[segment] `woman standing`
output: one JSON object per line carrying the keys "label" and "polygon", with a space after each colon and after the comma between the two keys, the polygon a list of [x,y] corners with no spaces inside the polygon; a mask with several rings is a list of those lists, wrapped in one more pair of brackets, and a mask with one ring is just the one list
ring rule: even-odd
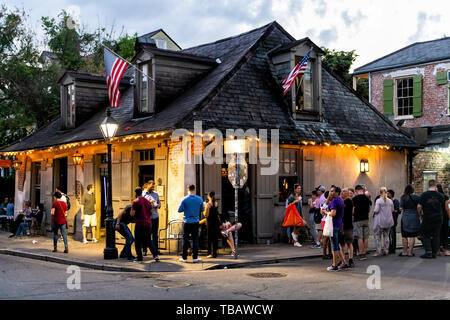
{"label": "woman standing", "polygon": [[57,242],[59,237],[58,232],[59,228],[61,231],[61,233],[65,247],[64,253],[68,253],[68,247],[66,231],[66,226],[67,220],[66,222],[67,210],[67,204],[62,199],[62,194],[58,191],[53,194],[56,200],[52,205],[51,213],[52,217],[52,223],[53,221],[52,227],[54,235],[54,250],[51,252],[57,252]]}
{"label": "woman standing", "polygon": [[411,257],[414,256],[413,250],[415,242],[415,238],[419,235],[420,229],[420,219],[419,215],[417,211],[417,206],[419,203],[420,197],[414,193],[414,189],[412,185],[408,184],[405,188],[404,193],[401,198],[400,203],[400,210],[402,213],[401,225],[402,243],[403,249],[399,256],[407,256]]}
{"label": "woman standing", "polygon": [[393,201],[387,197],[387,188],[383,187],[380,190],[379,198],[376,200],[374,212],[374,233],[376,242],[377,252],[373,256],[387,255],[389,247],[390,241],[390,228],[394,225],[393,214],[394,208]]}
{"label": "woman standing", "polygon": [[[301,190],[301,186],[298,184],[294,184],[294,188],[293,192],[288,198],[288,203],[289,205],[293,203],[295,205],[298,212],[301,217],[302,215],[302,197],[300,196]],[[292,237],[294,241],[294,246],[298,247],[302,247],[303,246],[299,243],[298,238],[300,231],[302,227],[298,227],[296,226],[295,225],[293,233],[292,231]]]}
{"label": "woman standing", "polygon": [[205,215],[207,222],[207,233],[208,243],[207,254],[207,258],[217,258],[218,242],[218,238],[220,230],[220,223],[218,211],[218,203],[215,198],[215,192],[211,191],[208,195],[208,203],[206,206],[206,210]]}
{"label": "woman standing", "polygon": [[437,188],[440,193],[444,196],[445,200],[445,209],[443,213],[443,221],[440,232],[440,248],[437,254],[437,255],[441,255],[441,251],[444,251],[444,255],[446,256],[450,256],[450,253],[448,249],[448,232],[449,226],[450,206],[449,208],[450,202],[449,197],[444,194],[443,188],[441,184],[437,184]]}

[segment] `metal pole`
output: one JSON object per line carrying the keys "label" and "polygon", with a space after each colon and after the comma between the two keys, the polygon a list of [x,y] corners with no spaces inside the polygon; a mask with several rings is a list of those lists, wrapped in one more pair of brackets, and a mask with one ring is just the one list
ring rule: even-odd
{"label": "metal pole", "polygon": [[[112,161],[111,154],[112,156],[111,147],[111,142],[110,139],[107,143],[108,175],[107,198],[107,207],[105,223],[106,227],[106,246],[104,250],[104,259],[118,259],[118,253],[117,249],[115,245],[115,231],[113,228],[113,218],[112,195]],[[110,110],[108,107],[107,115],[110,116]]]}
{"label": "metal pole", "polygon": [[237,259],[238,257],[238,199],[239,179],[239,172],[238,157],[238,153],[235,153],[235,253],[234,258]]}

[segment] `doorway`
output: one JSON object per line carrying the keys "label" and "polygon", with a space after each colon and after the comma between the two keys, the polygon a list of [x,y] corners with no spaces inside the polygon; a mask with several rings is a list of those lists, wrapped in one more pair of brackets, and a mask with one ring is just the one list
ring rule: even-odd
{"label": "doorway", "polygon": [[67,194],[67,179],[68,161],[67,157],[63,157],[65,158],[59,158],[54,160],[54,188],[52,189],[56,189],[59,186],[63,190],[60,190]]}
{"label": "doorway", "polygon": [[139,186],[142,186],[150,180],[155,180],[155,166],[153,165],[141,165],[143,166],[139,166]]}

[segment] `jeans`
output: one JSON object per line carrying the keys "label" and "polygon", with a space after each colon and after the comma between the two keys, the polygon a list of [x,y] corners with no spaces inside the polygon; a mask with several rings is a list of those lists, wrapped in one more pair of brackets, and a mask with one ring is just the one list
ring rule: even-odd
{"label": "jeans", "polygon": [[313,236],[315,244],[318,244],[318,232],[315,227],[314,215],[315,215],[314,213],[310,213],[310,219],[311,227],[313,230]]}
{"label": "jeans", "polygon": [[393,226],[390,231],[390,238],[389,253],[395,253],[396,249],[396,245],[397,241],[396,240],[396,234],[397,234],[396,230],[396,226]]}
{"label": "jeans", "polygon": [[54,247],[55,249],[57,246],[57,242],[59,238],[58,232],[59,228],[61,230],[61,234],[63,238],[63,241],[66,248],[68,245],[67,241],[66,228],[66,224],[59,224],[53,223],[52,227],[54,235],[53,239]]}
{"label": "jeans", "polygon": [[[374,229],[374,237],[375,237],[377,253],[380,254],[384,253],[388,253],[389,246],[390,242],[390,232],[391,228],[382,228],[378,226]],[[382,239],[383,236],[383,241]]]}
{"label": "jeans", "polygon": [[[118,232],[125,238],[125,244],[123,249],[120,254],[121,259],[122,258],[126,257],[130,259],[132,258],[131,246],[134,241],[134,238],[130,230],[127,225],[121,222],[119,223],[120,227]],[[117,222],[115,219],[113,223],[113,228],[115,229]]]}
{"label": "jeans", "polygon": [[343,231],[339,228],[333,227],[333,237],[331,237],[332,249],[333,253],[338,252],[340,252],[339,239],[339,233]]}
{"label": "jeans", "polygon": [[190,245],[189,240],[192,239],[193,243],[193,259],[197,259],[198,257],[198,240],[199,224],[198,222],[196,223],[185,223],[184,225],[183,246],[183,250],[182,257],[185,261],[187,258],[187,250]]}
{"label": "jeans", "polygon": [[158,250],[159,246],[158,240],[159,222],[159,218],[155,218],[157,219],[151,219],[152,225],[152,230],[151,234],[152,240],[156,249]]}
{"label": "jeans", "polygon": [[143,260],[142,248],[148,246],[149,246],[151,252],[154,258],[157,256],[157,252],[155,248],[153,243],[150,238],[151,231],[151,227],[143,225],[136,225],[135,228],[135,248],[138,260],[141,261]]}
{"label": "jeans", "polygon": [[425,252],[426,255],[435,257],[439,249],[440,239],[440,230],[438,229],[432,233],[428,233],[425,235],[423,235],[423,238],[422,242],[424,246]]}
{"label": "jeans", "polygon": [[21,222],[19,225],[19,226],[15,235],[15,236],[19,236],[21,233],[24,237],[25,236],[27,235],[28,223],[26,222]]}

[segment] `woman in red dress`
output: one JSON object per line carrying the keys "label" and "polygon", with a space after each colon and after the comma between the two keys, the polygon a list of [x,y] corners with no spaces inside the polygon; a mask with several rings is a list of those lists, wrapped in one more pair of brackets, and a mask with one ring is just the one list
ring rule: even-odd
{"label": "woman in red dress", "polygon": [[51,252],[57,252],[57,242],[59,237],[58,232],[59,228],[61,231],[61,233],[65,247],[64,253],[68,253],[68,247],[66,231],[66,226],[67,204],[61,200],[62,196],[61,192],[55,192],[53,196],[57,199],[52,205],[51,213],[52,217],[52,223],[53,221],[52,227],[54,235],[54,250]]}

